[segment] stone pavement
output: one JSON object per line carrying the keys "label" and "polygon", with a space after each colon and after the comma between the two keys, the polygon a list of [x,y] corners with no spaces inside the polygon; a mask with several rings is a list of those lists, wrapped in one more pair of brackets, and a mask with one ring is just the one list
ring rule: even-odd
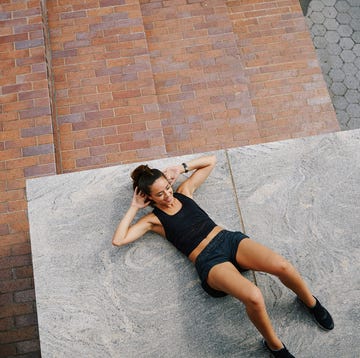
{"label": "stone pavement", "polygon": [[337,116],[340,125],[342,129],[349,129],[360,128],[360,0],[312,0],[309,5],[306,18],[320,62],[322,69]]}
{"label": "stone pavement", "polygon": [[[111,238],[120,218],[127,210],[132,194],[129,172],[138,164],[124,165],[28,180],[27,185],[32,249],[42,357],[120,357],[193,358],[269,357],[260,344],[260,336],[249,322],[242,305],[231,297],[216,299],[210,297],[202,291],[193,265],[167,242],[151,234],[130,245],[120,248],[111,247]],[[287,257],[301,272],[313,291],[332,313],[336,326],[332,332],[324,332],[315,325],[304,308],[295,301],[295,296],[270,275],[249,272],[244,274],[261,288],[273,323],[282,339],[297,358],[356,358],[360,353],[358,332],[360,293],[360,248],[359,193],[360,170],[360,129],[318,136],[216,151],[218,163],[208,180],[197,192],[195,198],[219,224],[235,230],[239,229]],[[153,161],[149,165],[162,168],[174,163],[180,163],[194,157],[190,155]]]}

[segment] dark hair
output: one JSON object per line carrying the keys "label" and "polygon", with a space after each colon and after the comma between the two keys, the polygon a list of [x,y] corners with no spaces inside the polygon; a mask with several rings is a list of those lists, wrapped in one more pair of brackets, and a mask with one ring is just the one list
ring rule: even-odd
{"label": "dark hair", "polygon": [[163,172],[157,169],[152,169],[147,165],[140,165],[131,173],[131,177],[133,181],[133,189],[135,190],[136,187],[142,192],[147,195],[150,195],[150,188],[151,186],[158,178],[163,177],[167,180],[167,179]]}

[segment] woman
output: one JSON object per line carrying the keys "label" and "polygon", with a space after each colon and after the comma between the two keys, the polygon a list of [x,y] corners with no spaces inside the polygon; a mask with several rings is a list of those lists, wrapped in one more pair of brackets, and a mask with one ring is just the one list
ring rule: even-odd
{"label": "woman", "polygon": [[[331,330],[334,326],[333,320],[328,312],[313,295],[295,268],[284,258],[240,232],[230,232],[215,224],[209,217],[192,199],[194,193],[210,174],[216,163],[216,156],[204,156],[176,166],[168,168],[162,172],[144,165],[138,167],[130,174],[133,180],[134,194],[130,207],[118,226],[114,235],[112,243],[117,246],[121,246],[137,240],[147,232],[152,231],[165,237],[194,263],[201,280],[202,286],[210,295],[217,297],[230,294],[244,303],[249,318],[264,338],[264,344],[274,357],[293,357],[275,333],[266,310],[263,297],[258,287],[240,274],[242,270],[251,270],[267,272],[276,276],[289,288],[296,294],[300,301],[306,305],[318,324],[324,329]],[[174,194],[171,184],[175,182],[179,174],[193,171],[192,175],[182,183]],[[134,224],[132,222],[139,209],[146,208],[150,204],[154,209]]]}

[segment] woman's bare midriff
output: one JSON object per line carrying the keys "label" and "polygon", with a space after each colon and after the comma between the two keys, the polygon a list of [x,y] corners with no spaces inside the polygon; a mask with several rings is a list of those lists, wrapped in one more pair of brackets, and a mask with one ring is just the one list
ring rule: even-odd
{"label": "woman's bare midriff", "polygon": [[193,262],[195,262],[198,256],[205,248],[210,242],[219,232],[223,230],[223,228],[219,226],[215,226],[212,230],[199,244],[189,255],[188,258]]}

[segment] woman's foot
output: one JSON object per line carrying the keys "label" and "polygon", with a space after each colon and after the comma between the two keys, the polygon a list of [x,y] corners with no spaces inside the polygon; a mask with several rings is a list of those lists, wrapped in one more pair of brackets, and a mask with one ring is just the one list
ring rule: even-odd
{"label": "woman's foot", "polygon": [[270,348],[265,340],[263,340],[263,343],[266,349],[276,358],[295,358],[287,349],[285,345],[283,343],[283,348],[282,348],[279,350],[273,350]]}
{"label": "woman's foot", "polygon": [[315,296],[314,296],[316,303],[314,307],[310,308],[308,307],[309,310],[316,322],[322,329],[327,330],[332,330],[334,327],[334,323],[332,318],[330,314],[321,304]]}

